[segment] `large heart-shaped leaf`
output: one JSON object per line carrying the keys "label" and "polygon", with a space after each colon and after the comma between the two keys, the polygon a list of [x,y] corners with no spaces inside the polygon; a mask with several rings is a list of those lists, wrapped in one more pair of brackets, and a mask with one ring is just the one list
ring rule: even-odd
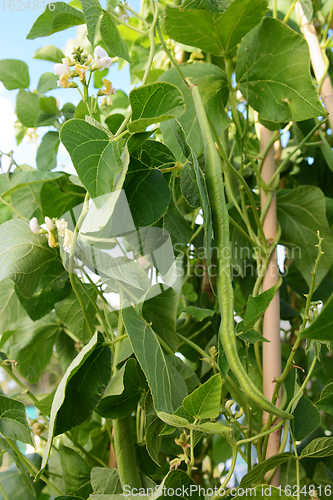
{"label": "large heart-shaped leaf", "polygon": [[198,419],[211,418],[217,418],[219,414],[222,384],[222,380],[220,375],[216,374],[186,397],[182,403],[183,407],[189,414]]}
{"label": "large heart-shaped leaf", "polygon": [[[228,98],[229,93],[226,75],[222,69],[215,65],[207,63],[196,63],[183,65],[182,70],[185,76],[191,79],[192,83],[198,85],[200,93],[208,115],[216,130],[219,136],[230,125],[230,121],[226,113],[225,108]],[[183,94],[186,110],[178,119],[185,132],[187,142],[191,147],[197,156],[203,152],[204,146],[200,126],[194,104],[192,92],[182,79],[175,69],[172,68],[162,74],[159,80],[173,84],[177,86]],[[169,146],[180,161],[183,161],[184,157],[171,125],[174,120],[161,123],[161,129],[165,142]]]}
{"label": "large heart-shaped leaf", "polygon": [[26,38],[29,39],[34,39],[38,37],[43,37],[62,30],[85,23],[84,14],[80,11],[63,2],[54,2],[53,4],[47,4],[44,12],[36,20]]}
{"label": "large heart-shaped leaf", "polygon": [[304,38],[279,20],[266,17],[259,26],[255,28],[245,37],[241,43],[237,60],[236,79],[243,95],[248,97],[248,101],[253,108],[258,111],[261,119],[276,122],[299,121],[325,114],[325,111],[318,100],[318,96],[310,75],[310,63],[308,46]]}
{"label": "large heart-shaped leaf", "polygon": [[149,125],[181,116],[185,110],[183,96],[179,89],[174,85],[166,83],[159,82],[133,89],[129,94],[129,98],[132,109],[132,120],[128,127],[131,133],[144,130]]}
{"label": "large heart-shaped leaf", "polygon": [[0,395],[0,433],[4,436],[16,440],[18,440],[24,443],[32,444],[28,423],[26,417],[24,404],[16,400]]}
{"label": "large heart-shaped leaf", "polygon": [[23,61],[12,59],[4,59],[0,61],[0,80],[3,84],[8,90],[19,89],[24,89],[29,87],[30,81],[28,67]]}
{"label": "large heart-shaped leaf", "polygon": [[178,8],[167,6],[165,12],[165,30],[173,39],[184,44],[200,48],[205,51],[215,55],[220,56],[231,51],[250,30],[259,23],[265,14],[267,9],[267,4],[265,0],[260,0],[254,3],[252,0],[234,0],[225,12],[221,14],[215,14],[207,10],[182,10],[182,6]]}
{"label": "large heart-shaped leaf", "polygon": [[49,247],[45,236],[41,235],[35,235],[30,229],[28,224],[21,220],[17,219],[8,221],[0,226],[0,281],[6,278],[10,278],[15,282],[18,289],[24,297],[28,297],[33,294],[40,280],[47,265],[57,257],[56,252]]}
{"label": "large heart-shaped leaf", "polygon": [[321,237],[325,237],[322,243],[322,249],[324,253],[318,265],[316,276],[316,283],[320,283],[331,267],[333,263],[333,234],[327,222],[325,197],[322,191],[318,187],[312,186],[299,186],[291,191],[289,190],[281,191],[277,199],[277,205],[278,219],[281,226],[282,232],[280,243],[285,245],[288,249],[288,257],[293,260],[296,266],[302,274],[309,287],[312,279],[311,273],[318,253],[316,246],[318,243],[317,231],[319,230]]}
{"label": "large heart-shaped leaf", "polygon": [[48,439],[44,452],[40,474],[45,468],[50,453],[53,437],[73,428],[87,420],[101,399],[104,390],[109,381],[111,374],[111,355],[110,348],[104,344],[103,336],[99,333],[96,333],[89,342],[76,357],[68,368],[57,389],[53,401],[51,410]]}
{"label": "large heart-shaped leaf", "polygon": [[129,157],[127,147],[123,148],[121,141],[111,141],[107,132],[81,119],[68,120],[62,127],[60,137],[71,157],[75,168],[81,181],[90,194],[93,199],[107,195],[116,190],[120,190],[122,186],[129,162]]}

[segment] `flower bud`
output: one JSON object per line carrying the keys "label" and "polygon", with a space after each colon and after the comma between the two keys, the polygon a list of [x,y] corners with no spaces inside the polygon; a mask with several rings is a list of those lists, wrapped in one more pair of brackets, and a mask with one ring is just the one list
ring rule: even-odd
{"label": "flower bud", "polygon": [[45,223],[47,227],[48,230],[53,231],[54,231],[54,225],[51,219],[47,216],[45,218]]}
{"label": "flower bud", "polygon": [[226,410],[230,410],[230,409],[234,403],[234,401],[232,400],[228,400],[225,404],[225,408]]}
{"label": "flower bud", "polygon": [[30,224],[30,228],[33,233],[38,235],[41,232],[40,227],[38,223],[38,221],[36,217],[33,217],[30,221],[29,226]]}

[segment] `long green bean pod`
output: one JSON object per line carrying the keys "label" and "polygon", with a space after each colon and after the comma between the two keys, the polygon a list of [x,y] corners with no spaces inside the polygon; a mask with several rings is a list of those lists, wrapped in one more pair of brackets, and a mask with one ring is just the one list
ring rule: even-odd
{"label": "long green bean pod", "polygon": [[234,328],[234,294],[231,279],[229,228],[228,212],[225,199],[221,161],[217,151],[199,91],[197,85],[191,85],[192,94],[204,142],[206,162],[205,172],[207,188],[212,212],[215,243],[217,248],[218,275],[216,282],[218,299],[222,317],[219,333],[222,345],[230,368],[236,377],[243,392],[247,398],[264,411],[285,419],[292,419],[292,415],[274,406],[253,383],[243,366],[238,355],[236,339]]}

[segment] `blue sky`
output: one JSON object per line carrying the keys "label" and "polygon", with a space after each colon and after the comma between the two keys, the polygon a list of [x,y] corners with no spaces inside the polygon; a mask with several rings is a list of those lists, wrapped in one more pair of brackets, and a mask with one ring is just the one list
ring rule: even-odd
{"label": "blue sky", "polygon": [[[0,2],[0,40],[1,44],[0,59],[19,59],[24,61],[28,64],[30,76],[30,90],[35,90],[41,74],[48,71],[53,72],[53,63],[32,58],[37,50],[48,43],[64,49],[69,38],[75,38],[77,29],[76,27],[61,32],[55,33],[48,37],[26,40],[26,36],[38,16],[42,14],[45,4],[40,0],[30,0],[30,12],[28,0],[18,0],[5,0]],[[17,91],[7,91],[0,81],[0,151],[7,153],[14,149],[14,159],[19,163],[27,163],[34,166],[37,147],[36,143],[30,143],[25,140],[18,147],[16,144],[13,126],[16,119],[14,112]],[[108,77],[117,89],[121,89],[128,93],[131,89],[128,64],[123,70],[119,72],[116,64],[111,67]],[[81,99],[76,89],[57,89],[46,94],[53,95],[63,104],[70,101],[76,104]],[[60,164],[69,167],[70,161],[63,147],[60,147],[59,155]],[[133,8],[139,10],[140,0],[133,0],[128,2]],[[39,131],[39,141],[47,129],[42,127]],[[10,11],[9,7],[16,9]],[[17,11],[18,7],[23,11]]]}

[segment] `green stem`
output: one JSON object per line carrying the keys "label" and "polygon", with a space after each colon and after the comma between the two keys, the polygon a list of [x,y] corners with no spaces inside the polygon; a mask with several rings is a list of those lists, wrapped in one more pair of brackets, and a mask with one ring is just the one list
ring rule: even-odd
{"label": "green stem", "polygon": [[[29,472],[32,476],[34,476],[38,473],[38,469],[34,464],[30,462],[28,458],[22,453],[20,451],[16,446],[11,439],[5,438],[6,441],[9,445],[25,464]],[[61,496],[63,494],[62,493],[56,486],[51,483],[46,476],[42,474],[39,476],[39,480],[40,479],[46,483],[56,494]]]}
{"label": "green stem", "polygon": [[2,495],[4,499],[5,500],[9,500],[9,499],[4,490],[0,482],[0,492]]}
{"label": "green stem", "polygon": [[[128,486],[132,489],[142,487],[141,481],[136,462],[136,454],[131,430],[130,415],[124,418],[116,419],[112,420],[114,435],[114,448],[116,456],[120,480],[122,487]],[[117,372],[117,361],[121,342],[117,342],[116,345],[113,363],[113,378]],[[119,334],[119,338],[123,337],[124,325],[121,312],[118,319],[118,324],[117,337]],[[120,305],[122,308],[124,300],[122,291],[120,294]]]}
{"label": "green stem", "polygon": [[283,20],[284,23],[287,23],[288,19],[289,21],[290,16],[292,13],[298,0],[293,0],[293,2],[285,16]]}
{"label": "green stem", "polygon": [[[235,468],[237,459],[238,451],[238,447],[236,443],[235,442],[232,446],[232,462],[229,471],[222,484],[219,490],[223,491],[226,486],[229,482],[231,478]],[[212,496],[211,500],[217,500],[222,496],[217,493],[217,494]]]}
{"label": "green stem", "polygon": [[161,45],[164,51],[167,55],[171,62],[182,79],[187,86],[189,84],[188,83],[176,60],[174,58],[171,53],[168,49],[164,41],[162,33],[160,27],[158,20],[156,26],[158,35],[161,43]]}
{"label": "green stem", "polygon": [[14,374],[11,369],[10,366],[6,365],[6,361],[1,362],[1,366],[15,383],[22,389],[24,393],[28,395],[34,405],[38,400],[25,386]]}
{"label": "green stem", "polygon": [[82,211],[75,228],[72,240],[70,249],[69,262],[69,275],[71,284],[74,291],[79,301],[83,314],[85,320],[92,337],[94,334],[94,328],[89,319],[84,302],[78,287],[75,280],[76,276],[74,272],[74,258],[76,242],[78,237],[80,228],[89,210],[89,206],[88,202],[89,198],[89,193],[87,192],[86,194]]}
{"label": "green stem", "polygon": [[[312,277],[310,289],[308,294],[306,295],[307,299],[304,314],[303,321],[299,333],[301,333],[305,329],[307,324],[309,311],[313,294],[316,287],[316,273],[318,268],[319,262],[323,254],[321,247],[321,245],[323,238],[320,237],[319,230],[317,234],[319,242],[316,246],[318,249],[318,253],[312,273]],[[281,386],[286,378],[292,367],[294,359],[294,355],[300,344],[302,340],[301,337],[298,336],[292,349],[284,369],[280,377],[275,379],[275,387],[273,393],[272,399],[272,403],[275,404],[278,398]],[[272,422],[272,417],[270,414],[266,426],[269,428]],[[265,439],[263,450],[267,449],[268,440]],[[291,406],[289,403],[287,410],[290,410]],[[265,457],[264,451],[262,456]]]}
{"label": "green stem", "polygon": [[23,220],[29,222],[29,219],[22,215],[13,207],[12,203],[10,203],[6,201],[1,197],[0,198],[0,202],[9,207],[17,216]]}
{"label": "green stem", "polygon": [[[106,8],[106,13],[110,16],[112,20],[116,21],[116,22],[124,25],[128,28],[138,33],[143,36],[146,36],[148,32],[135,27],[119,18],[119,17],[113,14],[107,9]],[[124,6],[123,3],[122,5]]]}
{"label": "green stem", "polygon": [[120,7],[124,8],[130,12],[136,17],[146,26],[148,26],[148,24],[144,18],[138,13],[136,12],[126,3],[117,2],[117,6]]}
{"label": "green stem", "polygon": [[293,405],[302,395],[311,376],[313,370],[316,364],[317,360],[316,356],[314,356],[314,358],[312,362],[307,375],[302,385],[296,394],[291,400],[288,405],[288,410],[289,412]]}
{"label": "green stem", "polygon": [[215,366],[215,367],[219,372],[220,370],[220,369],[217,363],[201,348],[196,344],[188,339],[177,332],[177,336],[185,343],[194,349],[203,356],[203,358],[207,359],[210,366]]}
{"label": "green stem", "polygon": [[268,184],[268,188],[273,188],[275,184],[278,177],[285,167],[290,159],[295,153],[298,150],[303,146],[314,133],[326,120],[326,119],[318,122],[313,128],[302,140],[287,156],[280,164],[271,178]]}

